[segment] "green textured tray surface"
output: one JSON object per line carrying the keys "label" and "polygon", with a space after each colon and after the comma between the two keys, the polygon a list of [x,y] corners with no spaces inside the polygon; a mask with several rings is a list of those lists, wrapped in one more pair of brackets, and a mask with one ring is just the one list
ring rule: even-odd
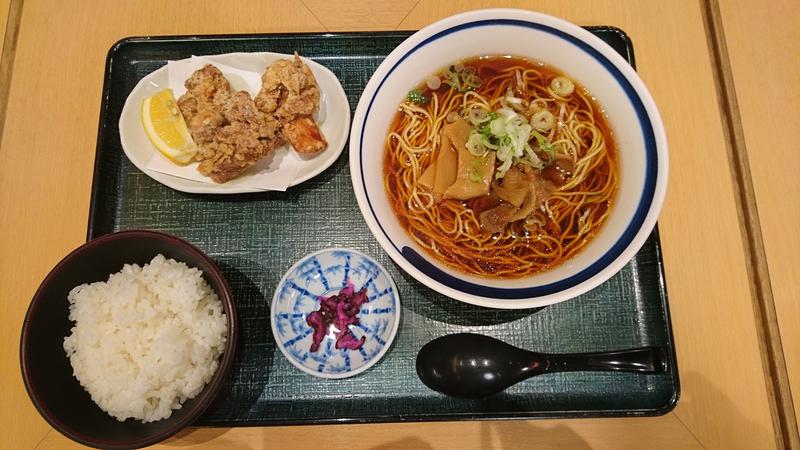
{"label": "green textured tray surface", "polygon": [[[450,300],[415,281],[390,260],[370,233],[358,209],[351,185],[347,150],[324,173],[287,191],[223,196],[184,194],[163,186],[136,169],[121,150],[117,122],[126,97],[142,77],[169,61],[195,55],[246,51],[298,52],[330,68],[340,78],[353,110],[368,79],[386,55],[409,35],[405,32],[326,35],[282,35],[146,38],[124,40],[111,49],[108,60],[89,225],[89,238],[114,231],[135,228],[159,230],[183,237],[201,248],[217,262],[228,279],[237,302],[241,328],[240,343],[234,367],[218,399],[199,421],[198,425],[251,425],[356,421],[447,420],[467,418],[556,417],[658,414],[669,411],[677,399],[678,391],[658,236],[654,233],[634,259],[622,271],[600,287],[576,299],[540,309],[515,311],[485,309]],[[291,366],[276,347],[270,328],[269,311],[274,290],[283,273],[303,255],[332,246],[352,247],[374,257],[388,269],[398,286],[402,305],[400,329],[391,349],[378,364],[360,376],[343,380],[325,380],[312,377]],[[437,337],[462,330],[486,334],[527,349],[548,352],[584,352],[654,345],[665,347],[671,359],[670,372],[657,375],[618,373],[565,373],[540,376],[517,385],[496,396],[480,400],[452,399],[431,391],[420,382],[415,371],[415,354],[425,343]],[[620,30],[596,27],[592,30],[633,63],[630,43]]]}

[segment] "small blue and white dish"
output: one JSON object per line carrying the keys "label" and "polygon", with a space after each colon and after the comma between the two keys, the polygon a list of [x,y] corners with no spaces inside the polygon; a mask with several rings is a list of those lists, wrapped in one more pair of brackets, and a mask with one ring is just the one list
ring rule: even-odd
{"label": "small blue and white dish", "polygon": [[[359,374],[378,362],[390,347],[398,329],[400,314],[400,302],[396,286],[386,270],[375,260],[357,251],[340,248],[332,248],[313,253],[302,258],[286,272],[276,288],[271,307],[271,322],[273,334],[279,349],[294,366],[311,375],[331,379],[350,377]],[[305,321],[309,314],[320,309],[320,296],[328,297],[339,293],[347,285],[348,279],[357,291],[366,287],[367,301],[361,305],[357,324],[348,326],[355,339],[365,338],[363,345],[355,350],[336,348],[335,329],[332,325],[317,351],[311,352],[313,328]]]}

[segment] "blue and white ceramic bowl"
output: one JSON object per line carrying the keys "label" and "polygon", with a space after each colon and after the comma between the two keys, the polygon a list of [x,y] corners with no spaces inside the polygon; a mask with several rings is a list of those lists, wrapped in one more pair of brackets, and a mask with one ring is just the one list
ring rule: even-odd
{"label": "blue and white ceramic bowl", "polygon": [[[346,378],[363,372],[380,360],[389,348],[397,332],[400,315],[400,302],[397,288],[386,270],[372,258],[354,250],[336,248],[324,250],[305,256],[287,271],[276,288],[271,307],[271,323],[274,337],[280,350],[292,364],[306,373],[323,378]],[[366,286],[368,300],[361,308],[358,325],[351,325],[351,331],[356,339],[366,336],[365,342],[359,350],[336,349],[333,331],[327,335],[316,352],[310,352],[313,328],[306,323],[306,316],[320,307],[319,296],[330,296],[339,293],[346,285],[348,278],[357,291]]]}
{"label": "blue and white ceramic bowl", "polygon": [[[350,138],[350,166],[354,191],[361,211],[370,229],[382,247],[397,264],[419,281],[442,294],[471,304],[504,309],[539,307],[573,298],[597,286],[619,271],[639,250],[654,227],[663,202],[667,183],[667,142],[660,115],[648,90],[632,68],[615,50],[586,30],[560,19],[531,11],[504,9],[490,9],[469,12],[446,18],[419,31],[402,43],[383,61],[366,86],[354,115]],[[446,266],[430,256],[411,239],[396,218],[385,192],[383,174],[383,153],[387,133],[400,103],[409,91],[446,65],[467,58],[484,55],[512,55],[545,63],[574,78],[591,92],[604,109],[618,145],[620,170],[620,182],[615,203],[599,234],[575,257],[552,269],[521,279],[490,279],[468,275]]]}

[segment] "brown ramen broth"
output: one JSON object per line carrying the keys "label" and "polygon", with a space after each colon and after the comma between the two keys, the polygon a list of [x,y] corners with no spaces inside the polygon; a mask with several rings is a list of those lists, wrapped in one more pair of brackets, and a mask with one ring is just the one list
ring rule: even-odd
{"label": "brown ramen broth", "polygon": [[559,265],[579,252],[599,231],[608,214],[617,189],[619,170],[612,132],[601,109],[589,92],[569,77],[545,65],[516,57],[482,57],[462,61],[445,68],[412,91],[400,105],[385,142],[384,171],[385,188],[396,216],[414,241],[443,263],[465,273],[492,278],[515,278],[533,274]]}

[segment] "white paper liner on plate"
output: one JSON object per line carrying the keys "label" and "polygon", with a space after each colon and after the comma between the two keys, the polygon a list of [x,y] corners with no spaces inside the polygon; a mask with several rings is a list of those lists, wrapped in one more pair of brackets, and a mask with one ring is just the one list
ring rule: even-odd
{"label": "white paper liner on plate", "polygon": [[[253,97],[259,92],[261,85],[261,73],[263,69],[252,67],[248,70],[231,66],[220,61],[232,61],[230,55],[219,55],[215,57],[195,56],[182,60],[168,62],[168,85],[177,99],[187,91],[183,83],[197,70],[208,64],[212,64],[218,68],[230,83],[234,91],[245,90]],[[280,147],[248,169],[240,176],[226,183],[228,185],[247,187],[255,189],[285,191],[294,181],[301,166],[302,158],[287,144]],[[197,171],[198,162],[192,163],[185,166],[180,166],[172,162],[158,152],[154,152],[146,167],[154,171],[209,184],[215,184],[212,180]]]}

